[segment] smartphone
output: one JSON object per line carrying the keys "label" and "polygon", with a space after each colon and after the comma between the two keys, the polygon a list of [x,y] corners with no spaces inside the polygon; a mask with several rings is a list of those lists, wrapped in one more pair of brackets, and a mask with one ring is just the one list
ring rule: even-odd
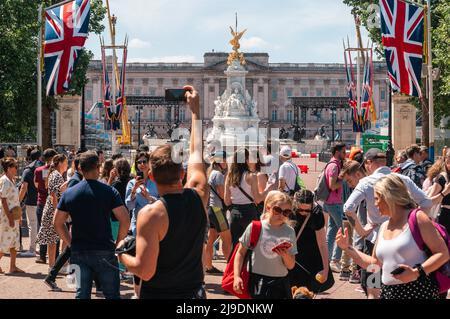
{"label": "smartphone", "polygon": [[287,241],[286,241],[284,242],[283,242],[279,244],[273,248],[272,247],[272,251],[276,250],[277,249],[288,249],[292,247],[292,243],[291,243]]}
{"label": "smartphone", "polygon": [[137,172],[136,177],[139,177],[139,179],[144,179],[144,173],[142,171],[138,171],[140,172]]}
{"label": "smartphone", "polygon": [[397,268],[390,273],[393,275],[399,275],[405,271],[405,268],[399,267]]}
{"label": "smartphone", "polygon": [[187,100],[185,95],[186,91],[187,90],[181,89],[166,89],[165,92],[165,100],[169,102],[186,102]]}

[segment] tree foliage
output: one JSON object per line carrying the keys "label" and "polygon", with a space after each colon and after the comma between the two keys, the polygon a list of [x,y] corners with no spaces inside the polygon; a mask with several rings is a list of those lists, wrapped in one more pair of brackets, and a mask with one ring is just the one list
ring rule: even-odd
{"label": "tree foliage", "polygon": [[[25,139],[36,140],[37,72],[38,40],[39,29],[38,16],[38,8],[41,3],[46,7],[61,2],[60,0],[44,1],[12,0],[1,0],[0,5],[0,141],[9,142],[23,141]],[[89,50],[83,50],[76,65],[70,86],[69,94],[80,94],[83,86],[86,82],[86,74],[89,61],[93,55]],[[104,28],[102,24],[106,11],[101,0],[91,0],[91,10],[89,32],[95,34],[100,34]],[[43,146],[49,146],[50,126],[49,118],[51,110],[57,107],[55,98],[45,98],[45,83],[43,83],[43,130],[46,141]]]}
{"label": "tree foliage", "polygon": [[[435,123],[439,123],[442,118],[450,116],[450,22],[450,2],[447,0],[434,0],[431,4],[432,47],[433,59],[433,68],[438,68],[440,71],[440,78],[434,82],[435,121]],[[369,10],[371,5],[378,4],[378,1],[370,0],[343,0],[343,2],[352,8],[352,13],[357,14],[361,19],[361,21],[368,31],[371,39],[376,46],[377,55],[384,60],[384,50],[381,41],[381,34],[379,25],[372,28],[370,22],[372,21],[374,10]],[[414,104],[419,105],[418,99],[415,99]]]}

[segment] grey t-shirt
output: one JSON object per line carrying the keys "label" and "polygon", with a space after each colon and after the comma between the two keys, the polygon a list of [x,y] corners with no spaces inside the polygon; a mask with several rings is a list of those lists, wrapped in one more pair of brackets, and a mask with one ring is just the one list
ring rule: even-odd
{"label": "grey t-shirt", "polygon": [[[210,175],[208,182],[217,192],[217,186],[225,185],[224,184],[224,180],[225,180],[224,176],[220,171],[214,170],[213,170]],[[218,196],[211,189],[210,194],[209,206],[216,207],[223,208],[222,202]]]}
{"label": "grey t-shirt", "polygon": [[[252,272],[261,275],[273,277],[284,277],[288,275],[288,270],[284,264],[281,257],[272,251],[273,248],[284,241],[290,241],[293,245],[289,251],[290,254],[295,255],[297,254],[296,236],[293,228],[285,224],[278,227],[274,227],[269,224],[267,220],[263,220],[262,223],[262,229],[260,237],[252,255]],[[239,241],[248,249],[250,244],[250,233],[252,224],[250,224],[242,236]]]}

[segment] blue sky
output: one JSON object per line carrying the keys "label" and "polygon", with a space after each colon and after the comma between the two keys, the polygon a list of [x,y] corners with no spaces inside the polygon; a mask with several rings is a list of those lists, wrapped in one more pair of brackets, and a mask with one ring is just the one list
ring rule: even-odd
{"label": "blue sky", "polygon": [[[349,35],[351,43],[356,45],[354,23],[350,8],[343,4],[341,0],[281,0],[277,1],[263,0],[192,0],[188,1],[174,0],[110,0],[111,13],[118,17],[116,42],[123,42],[126,33],[130,37],[128,62],[203,62],[203,54],[214,49],[217,52],[228,52],[232,49],[228,42],[231,38],[229,26],[235,26],[235,12],[239,12],[239,30],[248,29],[241,42],[241,51],[246,52],[268,52],[271,63],[288,62],[294,63],[305,62],[327,63],[336,62],[343,63],[342,37]],[[92,35],[87,42],[87,47],[94,52],[96,59],[100,58],[100,47],[98,37]],[[106,42],[110,41],[108,27],[104,34]],[[367,43],[367,34],[363,27],[364,43]]]}

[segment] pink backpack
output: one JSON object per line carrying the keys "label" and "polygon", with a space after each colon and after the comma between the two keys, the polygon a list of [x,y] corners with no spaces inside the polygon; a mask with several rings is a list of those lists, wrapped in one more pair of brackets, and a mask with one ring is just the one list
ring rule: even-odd
{"label": "pink backpack", "polygon": [[[420,232],[417,220],[417,213],[420,209],[414,209],[410,214],[408,219],[408,223],[413,237],[415,241],[419,248],[427,253],[427,257],[431,255],[431,252],[424,242]],[[446,293],[450,288],[450,260],[434,273],[439,286],[440,293]],[[435,227],[443,238],[446,244],[450,253],[450,237],[446,229],[443,225],[433,222]]]}

